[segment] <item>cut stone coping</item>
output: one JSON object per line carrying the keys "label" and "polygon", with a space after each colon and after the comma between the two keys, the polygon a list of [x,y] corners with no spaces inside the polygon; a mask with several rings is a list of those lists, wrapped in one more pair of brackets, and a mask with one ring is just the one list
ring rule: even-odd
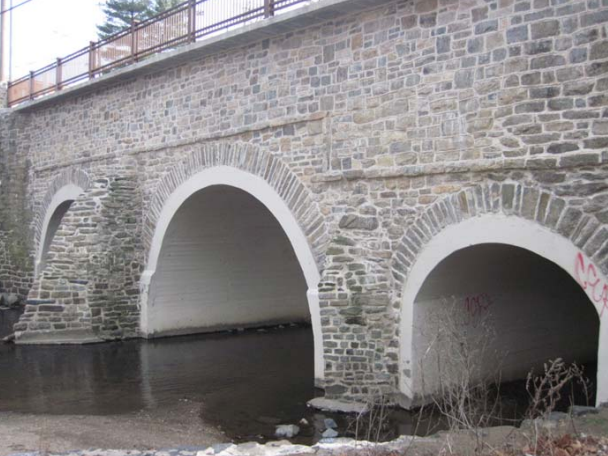
{"label": "cut stone coping", "polygon": [[44,345],[63,345],[100,343],[104,341],[97,336],[89,329],[75,329],[71,330],[46,332],[15,332],[15,344]]}
{"label": "cut stone coping", "polygon": [[347,402],[319,397],[308,401],[308,405],[320,410],[325,411],[348,413],[365,413],[368,409],[367,404],[356,402]]}

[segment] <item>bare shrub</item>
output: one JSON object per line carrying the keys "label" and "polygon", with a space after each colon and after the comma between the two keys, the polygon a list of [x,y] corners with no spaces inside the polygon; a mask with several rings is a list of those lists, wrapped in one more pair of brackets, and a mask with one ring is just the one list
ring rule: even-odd
{"label": "bare shrub", "polygon": [[[575,383],[579,386],[585,400],[584,406],[588,406],[592,405],[593,385],[592,381],[586,376],[583,366],[580,366],[575,363],[572,363],[571,367],[573,371],[574,379]],[[572,391],[570,401],[570,405],[573,406],[575,405],[574,396],[574,391]]]}
{"label": "bare shrub", "polygon": [[530,404],[527,413],[528,418],[534,419],[539,418],[547,418],[550,413],[554,411],[558,403],[562,397],[564,387],[572,381],[577,371],[571,366],[566,365],[560,357],[544,364],[544,372],[536,377],[533,369],[528,373],[526,381],[526,390],[530,397]]}
{"label": "bare shrub", "polygon": [[385,442],[394,437],[390,414],[395,405],[391,400],[389,395],[380,394],[370,394],[365,402],[365,406],[361,412],[355,415],[350,422],[347,431],[356,439],[357,455],[366,456],[406,456],[414,446],[420,427],[425,423],[425,406],[418,409],[413,417],[413,431],[407,443],[397,449],[385,446],[380,442]]}
{"label": "bare shrub", "polygon": [[387,416],[389,403],[385,395],[381,394],[371,396],[367,399],[365,409],[357,414],[353,423],[355,440],[365,440],[371,442],[379,442],[385,439],[388,432]]}
{"label": "bare shrub", "polygon": [[358,441],[364,441],[377,443],[385,440],[390,436],[389,419],[389,410],[392,405],[388,397],[381,393],[376,394],[369,394],[365,401],[363,402],[364,406],[360,412],[353,416],[348,425],[347,432],[353,435],[354,439]]}
{"label": "bare shrub", "polygon": [[[532,440],[529,446],[533,454],[544,454],[543,448],[551,438],[549,429],[542,425],[544,421],[548,420],[551,414],[557,407],[564,397],[566,387],[575,383],[579,385],[586,397],[587,405],[589,402],[591,385],[589,380],[584,374],[584,369],[575,363],[567,364],[560,357],[543,364],[543,372],[536,376],[533,369],[528,373],[526,381],[526,389],[530,397],[530,401],[526,416],[531,424],[532,432]],[[573,392],[570,396],[570,405],[574,405]],[[576,433],[573,419],[570,420]]]}
{"label": "bare shrub", "polygon": [[494,348],[496,337],[493,321],[489,313],[480,316],[472,322],[459,314],[456,300],[451,303],[447,302],[426,318],[433,323],[420,330],[430,332],[424,353],[419,358],[421,375],[420,379],[423,395],[430,398],[445,420],[450,431],[447,436],[448,452],[453,453],[451,438],[454,430],[464,430],[474,437],[474,450],[476,454],[481,453],[484,447],[484,428],[499,420],[501,414],[500,407],[499,386],[501,382],[500,355]]}

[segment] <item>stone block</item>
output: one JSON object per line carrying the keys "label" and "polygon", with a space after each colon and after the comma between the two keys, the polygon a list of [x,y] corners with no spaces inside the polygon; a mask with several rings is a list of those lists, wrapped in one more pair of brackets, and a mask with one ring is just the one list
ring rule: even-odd
{"label": "stone block", "polygon": [[578,144],[574,143],[553,143],[547,148],[547,152],[551,154],[560,154],[579,150]]}
{"label": "stone block", "polygon": [[600,161],[600,155],[596,153],[589,153],[585,154],[579,154],[562,157],[560,161],[560,165],[564,167],[585,166],[592,166],[599,165]]}
{"label": "stone block", "polygon": [[569,95],[586,95],[590,93],[593,89],[594,83],[593,81],[572,81],[564,83],[564,95],[568,96]]}
{"label": "stone block", "polygon": [[559,21],[555,20],[550,20],[546,21],[538,22],[530,25],[531,33],[531,39],[535,40],[543,38],[558,36],[560,33],[560,25]]}
{"label": "stone block", "polygon": [[351,214],[342,217],[339,224],[339,227],[345,229],[361,230],[365,230],[369,231],[377,229],[379,225],[378,219],[374,217],[364,217]]}
{"label": "stone block", "polygon": [[566,60],[563,56],[554,54],[556,55],[545,55],[533,58],[532,57],[531,64],[531,69],[544,69],[558,66],[562,66],[566,64]]}
{"label": "stone block", "polygon": [[529,39],[528,25],[522,25],[515,27],[509,28],[506,33],[507,37],[507,43],[510,44],[526,41]]}
{"label": "stone block", "polygon": [[[585,69],[587,77],[593,77],[601,75],[608,73],[608,61],[601,62],[594,62],[587,65]],[[573,71],[575,70],[570,70]]]}
{"label": "stone block", "polygon": [[593,122],[592,127],[592,133],[595,135],[608,135],[608,120],[603,120],[601,121],[597,120]]}
{"label": "stone block", "polygon": [[588,149],[601,149],[608,148],[608,137],[600,137],[596,138],[593,138],[584,140],[584,147]]}
{"label": "stone block", "polygon": [[485,34],[490,32],[494,32],[498,30],[498,20],[494,19],[490,20],[487,20],[483,22],[480,22],[475,25],[475,33],[476,35]]}
{"label": "stone block", "polygon": [[604,10],[590,12],[581,16],[581,27],[585,28],[590,26],[604,23],[608,22],[608,10],[604,9]]}

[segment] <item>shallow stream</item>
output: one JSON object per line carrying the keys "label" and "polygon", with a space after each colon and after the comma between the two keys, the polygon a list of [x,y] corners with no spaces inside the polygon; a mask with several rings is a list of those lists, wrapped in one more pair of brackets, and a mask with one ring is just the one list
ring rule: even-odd
{"label": "shallow stream", "polygon": [[[307,401],[323,393],[313,387],[313,341],[311,327],[288,326],[246,331],[151,340],[135,340],[80,346],[36,346],[0,345],[0,412],[70,415],[116,415],[148,410],[162,411],[180,402],[200,403],[200,418],[204,423],[219,427],[233,441],[263,440],[272,439],[276,424],[297,424],[304,418],[308,424],[300,425],[302,433],[294,442],[311,443],[319,439],[328,415],[316,412],[306,405]],[[387,437],[414,431],[412,415],[402,411],[392,421]],[[12,325],[18,318],[20,312],[13,310],[0,311],[0,336],[10,334]],[[343,435],[353,418],[333,415]]]}

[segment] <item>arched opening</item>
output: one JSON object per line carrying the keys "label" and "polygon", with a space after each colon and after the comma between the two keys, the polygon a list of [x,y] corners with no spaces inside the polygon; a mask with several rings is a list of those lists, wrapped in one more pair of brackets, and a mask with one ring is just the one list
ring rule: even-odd
{"label": "arched opening", "polygon": [[[542,356],[557,357],[576,357],[586,363],[593,352],[597,361],[596,378],[596,406],[608,401],[608,326],[605,322],[608,297],[602,290],[608,290],[608,281],[590,259],[568,239],[529,220],[500,214],[488,214],[468,219],[445,228],[425,245],[410,268],[403,288],[400,327],[400,390],[409,401],[415,403],[424,393],[421,385],[420,346],[421,303],[447,301],[453,307],[478,312],[486,308],[497,314],[496,325],[497,338],[510,337],[515,348],[510,353],[520,352],[519,360],[511,354],[511,369],[504,378],[514,378],[529,370]],[[508,326],[501,327],[501,317],[520,325],[519,333],[515,325],[509,334]],[[576,349],[561,342],[562,338],[576,344]],[[506,282],[514,291],[510,293],[503,291]],[[486,286],[481,290],[478,285],[485,276]],[[508,369],[508,358],[502,362]],[[499,299],[492,290],[499,290]]]}
{"label": "arched opening", "polygon": [[65,214],[73,202],[73,200],[67,200],[62,203],[56,208],[49,221],[46,233],[42,247],[42,251],[39,266],[40,271],[45,269],[48,252],[53,239]]}
{"label": "arched opening", "polygon": [[156,335],[172,335],[310,321],[310,314],[306,297],[306,281],[288,238],[275,218],[263,204],[245,191],[232,187],[219,185],[206,188],[195,193],[186,200],[175,214],[164,237],[156,272],[150,288],[148,316],[148,330]]}
{"label": "arched opening", "polygon": [[166,198],[156,221],[146,267],[141,280],[141,333],[147,337],[215,331],[219,329],[249,327],[288,322],[311,321],[313,334],[315,380],[318,385],[323,378],[323,358],[320,314],[317,288],[320,278],[312,250],[304,233],[287,205],[273,188],[262,178],[229,166],[218,166],[200,171],[184,182]]}
{"label": "arched opening", "polygon": [[63,218],[69,209],[71,205],[84,190],[77,185],[69,184],[58,190],[53,197],[45,213],[42,225],[41,235],[40,235],[35,269],[36,275],[40,274],[45,268],[48,254],[50,247]]}
{"label": "arched opening", "polygon": [[[441,261],[426,278],[414,301],[414,320],[413,351],[422,390],[436,388],[436,383],[449,381],[446,366],[468,368],[473,376],[481,375],[490,381],[507,382],[524,379],[531,370],[538,374],[543,373],[543,364],[557,358],[583,367],[585,374],[593,382],[588,398],[578,397],[579,405],[595,404],[595,385],[600,322],[597,312],[584,291],[568,273],[552,262],[526,249],[503,244],[479,244],[458,250]],[[458,365],[455,356],[470,357],[475,365],[465,366],[466,359]]]}

